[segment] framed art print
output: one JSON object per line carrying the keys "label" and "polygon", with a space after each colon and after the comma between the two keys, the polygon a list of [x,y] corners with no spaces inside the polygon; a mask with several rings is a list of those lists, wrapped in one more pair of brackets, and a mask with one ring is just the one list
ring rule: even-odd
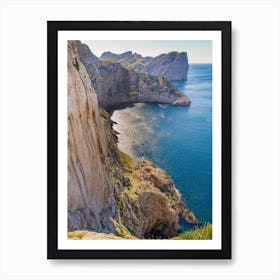
{"label": "framed art print", "polygon": [[48,26],[48,259],[231,259],[231,22],[107,22],[49,21]]}

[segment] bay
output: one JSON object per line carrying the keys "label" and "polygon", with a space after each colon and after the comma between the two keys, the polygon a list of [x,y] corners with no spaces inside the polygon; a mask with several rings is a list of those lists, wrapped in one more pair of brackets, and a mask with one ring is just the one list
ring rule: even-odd
{"label": "bay", "polygon": [[[138,161],[142,158],[146,158],[167,172],[172,178],[176,186],[182,194],[182,197],[188,208],[193,211],[201,224],[208,222],[212,223],[212,64],[190,64],[188,77],[188,81],[180,82],[173,82],[180,90],[190,98],[192,103],[190,107],[178,107],[169,105],[140,103],[134,104],[134,106],[114,111],[111,119],[116,122],[113,128],[120,133],[118,137],[120,149],[128,154]],[[188,230],[193,227],[181,221],[182,231]]]}

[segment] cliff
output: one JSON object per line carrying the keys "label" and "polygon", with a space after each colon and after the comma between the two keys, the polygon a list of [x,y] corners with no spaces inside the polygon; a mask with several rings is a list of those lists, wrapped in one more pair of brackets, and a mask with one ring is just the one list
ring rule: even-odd
{"label": "cliff", "polygon": [[[99,107],[96,90],[92,88],[92,82],[80,58],[80,54],[75,41],[68,41],[68,48],[68,186],[68,231],[84,230],[94,231],[100,233],[107,233],[106,238],[110,238],[110,233],[125,238],[170,238],[178,235],[180,217],[189,222],[196,223],[197,221],[193,213],[186,208],[170,177],[163,171],[147,161],[137,163],[117,148],[117,134],[112,128],[113,124],[108,113],[104,109]],[[102,235],[90,235],[100,239]]]}
{"label": "cliff", "polygon": [[153,58],[154,57],[143,57],[136,53],[128,52],[121,54],[116,54],[109,52],[105,52],[100,56],[101,60],[108,59],[113,59],[117,61],[123,65],[127,69],[142,73],[147,73],[151,74],[155,76],[165,76],[171,80],[175,80],[186,81],[188,77],[188,69],[189,69],[187,52],[171,52],[166,54],[162,54]]}
{"label": "cliff", "polygon": [[114,192],[115,186],[112,184],[108,172],[112,163],[108,160],[111,151],[108,145],[98,108],[97,94],[92,87],[85,68],[76,55],[77,50],[73,44],[69,43],[68,46],[68,226],[69,230],[80,229],[93,229],[106,232],[115,232],[111,219],[117,218],[116,200],[115,202]]}
{"label": "cliff", "polygon": [[[119,63],[115,61],[113,55],[108,55],[109,57],[103,60],[100,60],[95,56],[91,52],[87,45],[83,44],[79,41],[72,41],[79,53],[80,60],[84,65],[89,75],[93,86],[97,93],[99,104],[107,110],[111,110],[113,108],[124,104],[141,102],[160,103],[182,106],[189,106],[191,103],[188,97],[183,94],[167,77],[157,77],[148,73],[141,73],[124,67]],[[131,55],[131,51],[120,55],[121,58],[125,59]]]}

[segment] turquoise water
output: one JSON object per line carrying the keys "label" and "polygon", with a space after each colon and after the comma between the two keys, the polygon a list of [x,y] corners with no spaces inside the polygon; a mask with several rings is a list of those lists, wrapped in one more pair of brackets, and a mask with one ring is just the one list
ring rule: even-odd
{"label": "turquoise water", "polygon": [[[183,199],[189,209],[194,212],[200,223],[212,222],[212,64],[191,64],[189,70],[188,81],[184,82],[174,82],[184,94],[188,95],[192,102],[190,107],[176,107],[168,105],[152,104],[136,104],[132,107],[120,110],[116,110],[111,118],[119,124],[114,125],[114,129],[120,132],[119,139],[119,145],[120,149],[129,154],[138,161],[143,156],[168,172],[175,184],[182,194]],[[188,224],[181,222],[182,230],[186,230],[190,228]]]}

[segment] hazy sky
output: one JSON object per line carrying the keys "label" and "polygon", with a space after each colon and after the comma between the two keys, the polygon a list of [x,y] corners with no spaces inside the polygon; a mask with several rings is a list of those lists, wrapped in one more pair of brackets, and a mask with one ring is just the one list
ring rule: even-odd
{"label": "hazy sky", "polygon": [[178,52],[186,51],[188,54],[188,58],[190,63],[212,63],[212,41],[208,40],[187,40],[185,41],[173,40],[113,40],[98,40],[94,41],[81,41],[87,44],[91,50],[96,56],[100,57],[102,53],[106,51],[110,51],[114,53],[120,54],[124,52],[129,51],[135,52],[144,56],[156,56],[163,53],[167,53],[173,51],[180,51]]}

